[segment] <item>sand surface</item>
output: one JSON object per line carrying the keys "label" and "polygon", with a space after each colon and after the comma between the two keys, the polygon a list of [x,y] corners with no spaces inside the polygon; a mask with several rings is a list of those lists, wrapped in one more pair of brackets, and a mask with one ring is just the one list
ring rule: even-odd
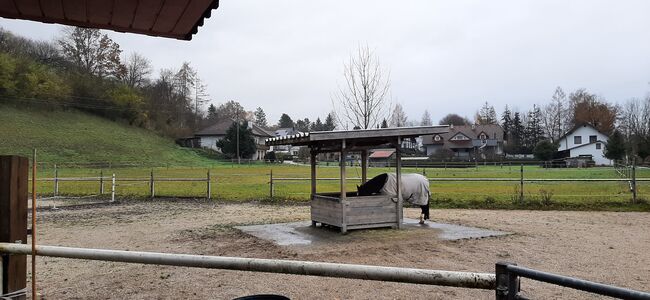
{"label": "sand surface", "polygon": [[[309,207],[265,205],[252,203],[230,204],[200,200],[157,200],[90,205],[38,212],[38,244],[111,249],[335,262],[462,271],[493,272],[496,261],[508,261],[532,268],[635,289],[650,289],[650,213],[525,211],[457,210],[433,210],[430,215],[436,221],[515,233],[507,236],[455,241],[439,240],[436,230],[360,230],[313,245],[282,246],[242,233],[233,226],[302,221],[309,219]],[[302,276],[132,264],[40,257],[37,262],[38,292],[46,299],[228,299],[251,294],[270,293],[281,294],[296,299],[494,299],[494,292],[420,285]],[[579,298],[592,299],[593,295],[523,279],[522,291],[533,299]],[[406,209],[405,216],[417,218],[420,209]]]}

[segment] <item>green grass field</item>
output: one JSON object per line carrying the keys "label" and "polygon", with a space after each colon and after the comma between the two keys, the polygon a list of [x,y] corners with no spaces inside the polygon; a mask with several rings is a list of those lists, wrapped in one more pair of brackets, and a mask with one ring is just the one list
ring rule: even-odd
{"label": "green grass field", "polygon": [[[650,207],[645,199],[650,199],[650,182],[638,182],[640,204],[630,205],[632,196],[627,182],[526,182],[524,186],[524,203],[519,202],[519,182],[437,182],[435,178],[520,178],[519,167],[482,167],[463,169],[425,169],[431,183],[431,202],[434,207],[449,208],[550,209],[589,210],[621,210],[650,211]],[[309,196],[310,187],[308,180],[281,181],[276,178],[309,178],[308,166],[254,164],[241,166],[221,163],[209,166],[213,180],[211,196],[215,199],[229,201],[242,201],[257,200],[273,202],[305,202]],[[146,199],[149,194],[148,182],[122,182],[119,178],[148,178],[152,169],[156,178],[205,178],[209,167],[159,167],[155,168],[123,168],[102,170],[105,177],[116,173],[117,183],[116,194],[121,197]],[[546,169],[526,165],[523,172],[526,179],[551,179],[618,178],[613,168],[562,169]],[[160,197],[204,197],[206,193],[206,182],[156,182],[156,195]],[[59,194],[74,196],[98,194],[99,182],[63,182],[59,185]],[[99,176],[100,169],[76,168],[59,169],[59,177],[88,177]],[[334,166],[318,166],[318,178],[339,178],[339,168]],[[334,192],[339,190],[338,180],[323,180],[318,182],[317,192]],[[44,195],[51,195],[53,191],[53,182],[39,182],[38,191]],[[53,177],[53,168],[47,167],[39,170],[39,178]],[[269,175],[273,169],[275,199],[269,197]],[[369,168],[369,177],[394,170],[386,168]],[[360,177],[360,168],[348,166],[348,178]],[[650,178],[650,169],[640,169],[637,173],[637,178]],[[347,189],[354,192],[358,180],[349,180]],[[422,173],[424,169],[406,168],[404,172]],[[105,191],[109,193],[111,184],[106,180]]]}
{"label": "green grass field", "polygon": [[0,154],[6,154],[31,156],[32,149],[37,148],[38,161],[52,163],[90,163],[107,162],[136,163],[142,165],[161,165],[161,162],[174,165],[207,165],[209,161],[190,150],[182,148],[174,144],[173,140],[159,136],[148,130],[125,125],[98,117],[73,110],[65,111],[61,110],[19,109],[6,105],[0,105]]}

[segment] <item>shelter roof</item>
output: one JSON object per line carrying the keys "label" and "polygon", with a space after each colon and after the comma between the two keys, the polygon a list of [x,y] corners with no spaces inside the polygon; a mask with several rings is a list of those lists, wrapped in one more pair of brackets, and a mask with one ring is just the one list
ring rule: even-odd
{"label": "shelter roof", "polygon": [[396,150],[392,149],[379,149],[381,150],[376,150],[368,157],[371,158],[389,158],[394,154]]}
{"label": "shelter roof", "polygon": [[193,34],[198,31],[198,27],[202,26],[205,18],[209,18],[213,9],[217,9],[219,0],[101,0],[47,1],[17,1],[13,1],[0,1],[0,17],[29,20],[47,23],[55,23],[83,27],[103,29],[186,40],[190,40]]}
{"label": "shelter roof", "polygon": [[442,125],[438,126],[427,126],[411,127],[389,128],[337,131],[329,131],[313,132],[266,139],[266,145],[293,145],[298,146],[307,145],[311,147],[323,147],[336,145],[340,145],[344,139],[348,145],[354,145],[362,147],[368,147],[384,145],[396,142],[398,137],[405,138],[417,137],[419,136],[445,133],[449,130],[447,125]]}

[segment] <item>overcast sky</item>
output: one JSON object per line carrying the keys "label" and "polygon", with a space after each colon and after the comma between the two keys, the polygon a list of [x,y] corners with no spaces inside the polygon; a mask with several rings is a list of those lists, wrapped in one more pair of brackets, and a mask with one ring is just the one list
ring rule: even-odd
{"label": "overcast sky", "polygon": [[[294,119],[323,117],[332,109],[331,96],[343,81],[343,65],[361,42],[373,49],[384,67],[390,71],[393,101],[401,103],[410,119],[419,121],[425,109],[429,110],[435,123],[448,112],[471,117],[486,100],[500,112],[507,103],[524,112],[533,105],[546,103],[558,85],[568,92],[583,87],[617,104],[633,97],[644,97],[650,90],[650,1],[520,1],[376,1],[223,0],[190,42],[129,34],[109,32],[110,36],[120,44],[125,54],[136,51],[150,58],[156,69],[179,67],[183,61],[190,61],[207,85],[214,105],[235,99],[251,111],[260,106],[265,110],[270,123],[276,123],[281,113],[286,112]],[[62,26],[0,18],[0,27],[31,38],[49,40],[59,36]]]}

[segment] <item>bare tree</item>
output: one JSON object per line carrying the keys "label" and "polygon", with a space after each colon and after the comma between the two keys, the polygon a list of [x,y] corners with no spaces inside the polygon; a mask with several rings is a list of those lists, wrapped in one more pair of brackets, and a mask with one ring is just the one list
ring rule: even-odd
{"label": "bare tree", "polygon": [[336,116],[340,125],[345,128],[349,124],[355,127],[364,129],[373,128],[386,116],[389,110],[389,102],[388,98],[390,86],[389,75],[384,75],[378,59],[367,46],[363,47],[360,46],[355,55],[351,55],[350,60],[344,67],[345,86],[339,86],[339,90],[332,101],[335,109],[338,109]]}
{"label": "bare tree", "polygon": [[390,120],[390,126],[393,127],[402,127],[406,126],[407,122],[407,117],[405,113],[402,108],[401,104],[397,103],[394,107]]}
{"label": "bare tree", "polygon": [[148,83],[150,75],[152,71],[152,67],[150,61],[145,57],[135,52],[134,52],[127,58],[125,66],[126,68],[126,73],[124,77],[124,81],[128,86],[133,87],[141,87]]}
{"label": "bare tree", "polygon": [[431,126],[432,124],[431,116],[430,115],[428,111],[429,110],[425,110],[422,117],[420,124],[420,126]]}
{"label": "bare tree", "polygon": [[551,141],[555,142],[567,131],[571,121],[571,115],[566,96],[561,87],[557,87],[549,104],[543,107],[542,112],[542,123],[545,135],[551,139]]}

